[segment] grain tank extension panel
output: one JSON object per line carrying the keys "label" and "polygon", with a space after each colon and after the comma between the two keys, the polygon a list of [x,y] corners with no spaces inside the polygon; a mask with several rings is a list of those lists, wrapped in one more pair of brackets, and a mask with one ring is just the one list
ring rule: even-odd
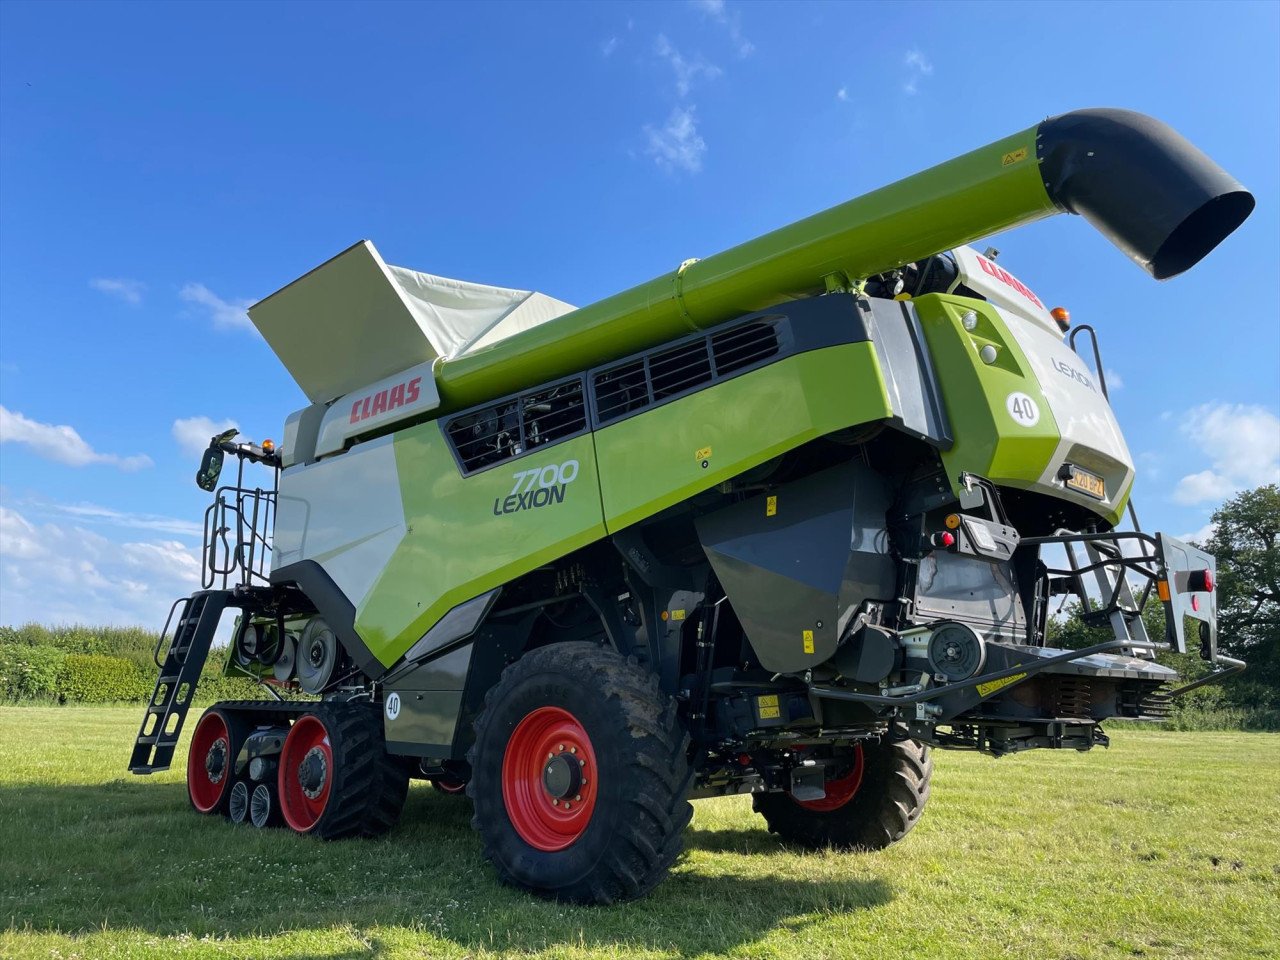
{"label": "grain tank extension panel", "polygon": [[325,403],[420,364],[461,356],[572,311],[573,306],[540,293],[454,280],[387,264],[370,241],[359,242],[250,308],[248,316],[312,403]]}

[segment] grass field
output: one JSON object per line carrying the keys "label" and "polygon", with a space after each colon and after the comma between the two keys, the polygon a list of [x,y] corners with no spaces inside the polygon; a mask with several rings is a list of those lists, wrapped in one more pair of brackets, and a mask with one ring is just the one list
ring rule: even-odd
{"label": "grass field", "polygon": [[649,900],[610,909],[575,908],[535,900],[496,884],[469,826],[469,803],[415,785],[401,826],[384,840],[325,843],[194,815],[178,772],[136,779],[123,770],[140,711],[135,708],[0,708],[0,957],[493,957],[734,957],[1093,958],[1280,957],[1280,735],[1117,731],[1111,750],[1086,754],[1042,752],[999,760],[952,753],[939,755],[931,804],[918,830],[893,849],[870,855],[809,854],[788,850],[767,834],[745,798],[699,802],[683,861]]}

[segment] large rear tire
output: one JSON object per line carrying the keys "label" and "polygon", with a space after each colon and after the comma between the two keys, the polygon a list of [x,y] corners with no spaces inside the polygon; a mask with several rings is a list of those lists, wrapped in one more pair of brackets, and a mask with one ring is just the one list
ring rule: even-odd
{"label": "large rear tire", "polygon": [[407,795],[408,773],[404,766],[386,753],[379,710],[366,704],[338,703],[321,705],[295,720],[283,745],[277,776],[277,794],[282,819],[297,832],[328,840],[358,835],[374,836],[387,832],[398,820]]}
{"label": "large rear tire", "polygon": [[468,758],[473,772],[466,790],[474,805],[473,827],[481,834],[485,853],[504,883],[567,902],[605,904],[644,896],[664,877],[681,850],[684,830],[693,814],[687,797],[692,778],[687,736],[677,715],[675,701],[660,691],[656,677],[632,660],[592,643],[559,643],[531,651],[506,668],[475,722],[476,740]]}
{"label": "large rear tire", "polygon": [[834,778],[827,782],[827,797],[814,801],[798,801],[788,793],[757,794],[753,799],[754,810],[764,816],[769,829],[785,841],[812,849],[879,850],[899,841],[919,822],[929,795],[933,763],[929,748],[913,740],[858,745]]}

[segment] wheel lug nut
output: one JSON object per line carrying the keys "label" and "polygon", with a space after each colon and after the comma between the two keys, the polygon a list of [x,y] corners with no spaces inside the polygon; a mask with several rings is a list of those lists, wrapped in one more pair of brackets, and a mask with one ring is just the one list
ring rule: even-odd
{"label": "wheel lug nut", "polygon": [[562,744],[558,744],[557,747],[557,751],[563,753],[566,747]]}
{"label": "wheel lug nut", "polygon": [[579,794],[573,798],[575,802],[581,801],[581,795]]}
{"label": "wheel lug nut", "polygon": [[569,752],[572,754],[576,754],[577,750],[577,748],[573,746],[569,747]]}
{"label": "wheel lug nut", "polygon": [[547,757],[549,760],[554,758],[554,753],[553,753],[548,752]]}

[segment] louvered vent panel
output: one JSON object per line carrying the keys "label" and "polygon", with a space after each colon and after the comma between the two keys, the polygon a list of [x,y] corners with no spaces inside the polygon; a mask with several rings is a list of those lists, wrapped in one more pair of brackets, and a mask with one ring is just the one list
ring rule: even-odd
{"label": "louvered vent panel", "polygon": [[448,423],[447,433],[456,450],[464,472],[469,473],[518,456],[528,451],[575,435],[586,429],[586,413],[581,379],[526,393],[457,417]]}
{"label": "louvered vent panel", "polygon": [[780,348],[777,332],[773,324],[759,323],[749,323],[732,330],[711,335],[711,348],[715,360],[717,376],[724,376],[753,365],[777,354]]}

